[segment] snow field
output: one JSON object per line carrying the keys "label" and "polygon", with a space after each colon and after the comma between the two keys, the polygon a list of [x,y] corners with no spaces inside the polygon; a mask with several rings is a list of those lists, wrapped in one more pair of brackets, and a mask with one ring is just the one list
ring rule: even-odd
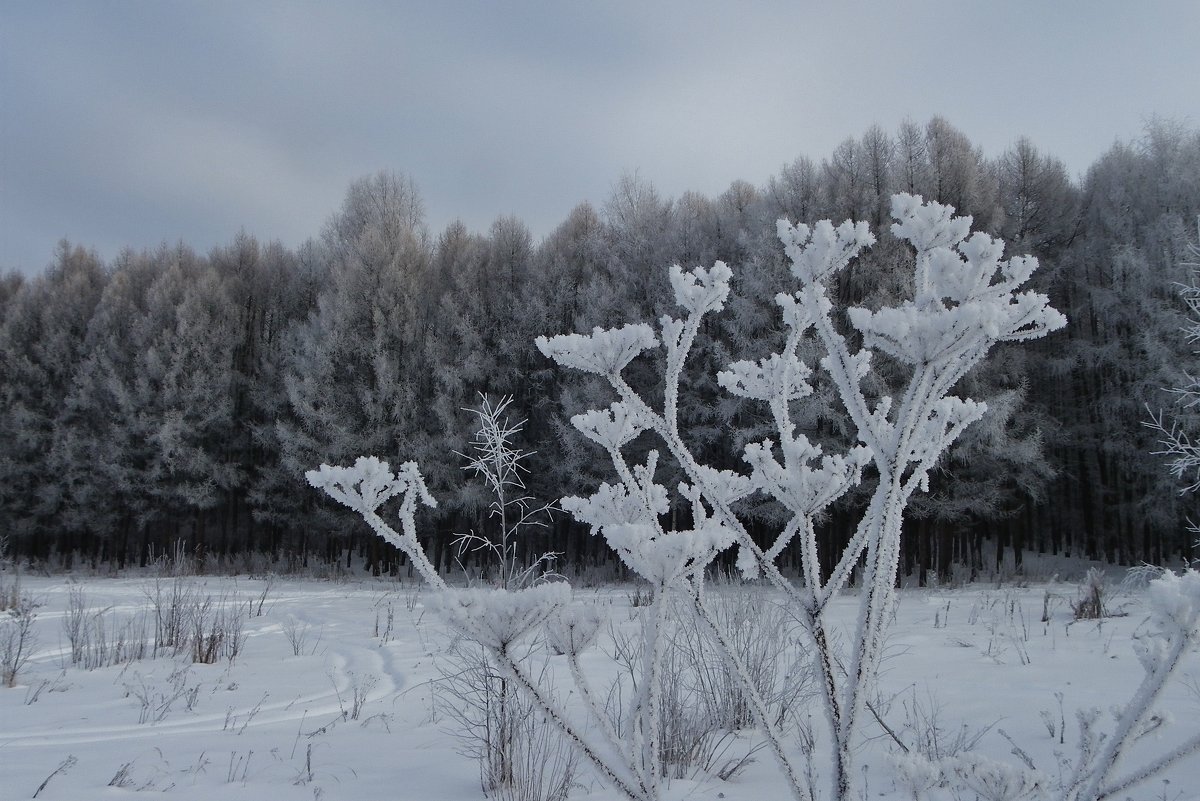
{"label": "snow field", "polygon": [[[424,607],[429,593],[390,581],[330,582],[275,579],[256,615],[264,580],[191,577],[178,579],[204,596],[238,605],[244,615],[244,642],[236,658],[196,664],[187,653],[89,670],[73,667],[63,626],[72,590],[82,590],[90,612],[129,617],[150,610],[153,578],[83,579],[22,577],[22,589],[37,600],[36,647],[15,688],[0,690],[0,799],[29,799],[50,775],[38,799],[112,799],[150,790],[175,799],[449,799],[481,799],[478,767],[449,729],[445,694],[435,700],[433,689],[453,635],[443,621]],[[885,650],[878,692],[870,703],[899,740],[941,757],[968,748],[998,761],[1015,763],[1013,742],[1047,775],[1058,775],[1056,752],[1073,757],[1077,708],[1100,706],[1104,725],[1112,723],[1107,710],[1126,701],[1143,674],[1129,639],[1144,623],[1144,598],[1137,593],[1112,600],[1119,617],[1074,622],[1069,607],[1077,588],[1070,583],[1029,586],[900,591]],[[674,799],[761,799],[785,797],[787,790],[766,749],[727,781],[711,775],[755,746],[754,731],[731,732],[710,772],[694,767],[670,782],[665,796]],[[1200,717],[1199,662],[1192,652],[1158,705],[1165,724],[1143,737],[1129,757],[1130,766],[1193,735]],[[638,626],[631,587],[575,591],[575,603],[596,603],[609,622],[580,663],[592,687],[605,688],[618,671],[609,657],[613,638]],[[865,724],[860,763],[868,798],[902,798],[888,757],[900,748],[873,718]],[[1200,759],[1192,757],[1128,797],[1184,801],[1200,798]],[[608,801],[619,797],[582,766],[574,797]],[[548,665],[563,696],[571,687],[562,659],[537,648],[531,658]],[[857,600],[849,594],[835,601],[832,618],[841,631],[852,624]],[[756,603],[775,603],[769,590],[727,587],[713,593],[759,592]],[[792,704],[792,724],[805,718],[803,692]]]}

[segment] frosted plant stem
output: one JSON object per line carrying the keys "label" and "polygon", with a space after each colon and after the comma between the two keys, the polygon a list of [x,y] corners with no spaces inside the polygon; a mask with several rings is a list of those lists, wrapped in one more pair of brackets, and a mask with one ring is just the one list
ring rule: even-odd
{"label": "frosted plant stem", "polygon": [[411,494],[405,497],[402,508],[409,510],[407,515],[401,514],[402,526],[405,530],[404,536],[399,534],[372,510],[360,509],[360,513],[376,533],[384,540],[402,550],[410,559],[424,580],[433,587],[440,590],[446,589],[447,585],[427,557],[415,535],[415,530],[408,529],[412,518]]}
{"label": "frosted plant stem", "polygon": [[[810,599],[808,606],[801,611],[806,617],[806,625],[813,642],[819,666],[822,691],[821,695],[830,742],[837,744],[841,712],[838,689],[831,646],[817,599],[821,589],[815,530],[811,517],[805,517],[804,550],[802,556],[806,585]],[[845,772],[841,764],[841,750],[835,747],[833,752],[835,761],[834,774],[841,775]]]}
{"label": "frosted plant stem", "polygon": [[883,627],[894,582],[894,566],[886,563],[891,551],[890,540],[899,536],[901,510],[895,500],[900,491],[897,480],[887,485],[884,517],[873,526],[867,539],[867,565],[862,581],[863,588],[858,619],[853,640],[855,648],[847,675],[842,715],[839,721],[837,742],[842,770],[835,780],[834,797],[840,801],[848,798],[852,765],[852,742],[863,705],[866,689],[875,679]]}
{"label": "frosted plant stem", "polygon": [[1179,760],[1200,750],[1200,735],[1191,738],[1177,748],[1157,759],[1131,772],[1126,776],[1101,789],[1096,797],[1097,801],[1102,801],[1141,783],[1161,772]]}
{"label": "frosted plant stem", "polygon": [[590,762],[615,788],[632,801],[654,801],[657,797],[656,788],[648,787],[644,781],[637,779],[631,781],[620,776],[583,734],[573,727],[564,713],[544,696],[536,682],[523,671],[519,662],[506,651],[495,649],[490,649],[499,664],[519,686],[525,690],[543,713],[568,739],[580,754]]}
{"label": "frosted plant stem", "polygon": [[832,571],[829,579],[820,590],[813,603],[814,609],[820,613],[825,607],[847,583],[851,572],[867,545],[872,528],[882,513],[882,506],[886,499],[886,494],[877,491],[873,496],[863,517],[860,521],[854,535],[843,551],[841,558]]}
{"label": "frosted plant stem", "polygon": [[643,763],[646,767],[647,784],[655,790],[655,796],[663,773],[661,758],[661,665],[662,657],[661,630],[666,611],[665,606],[666,586],[661,584],[655,588],[655,597],[643,622],[643,688],[644,696],[641,712],[643,744]]}
{"label": "frosted plant stem", "polygon": [[768,745],[776,759],[796,801],[812,801],[810,794],[805,790],[782,746],[782,734],[775,725],[760,692],[750,677],[744,662],[740,658],[725,632],[715,619],[705,601],[702,585],[698,584],[693,595],[693,602],[700,617],[707,625],[712,635],[719,645],[722,654],[732,666],[742,685],[742,690],[749,701],[755,716],[764,731]]}
{"label": "frosted plant stem", "polygon": [[814,290],[802,292],[803,301],[828,355],[821,361],[833,379],[843,404],[855,426],[860,438],[877,457],[888,450],[880,440],[863,395],[858,389],[858,380],[852,373],[850,366],[852,360],[845,338],[836,331],[827,311],[820,308],[819,297]]}
{"label": "frosted plant stem", "polygon": [[1095,714],[1089,719],[1084,717],[1083,712],[1077,711],[1077,720],[1080,730],[1078,748],[1079,753],[1069,780],[1061,785],[1062,791],[1058,801],[1076,801],[1078,796],[1076,791],[1084,781],[1093,761],[1096,742],[1094,731]]}
{"label": "frosted plant stem", "polygon": [[674,433],[678,434],[678,417],[677,413],[679,389],[684,361],[691,348],[698,330],[702,314],[693,313],[688,316],[678,343],[670,345],[669,360],[664,392],[664,417]]}
{"label": "frosted plant stem", "polygon": [[[866,689],[875,681],[889,601],[894,593],[903,512],[908,496],[902,477],[920,423],[928,413],[938,388],[932,367],[924,363],[910,379],[897,415],[896,436],[883,441],[888,449],[874,451],[874,460],[880,475],[880,482],[864,520],[864,543],[867,550],[867,564],[862,581],[863,591],[854,641],[856,646],[846,680],[845,701],[841,708],[837,739],[840,768],[835,782],[834,797],[841,800],[849,793],[853,738],[861,715]],[[835,378],[847,409],[865,408],[855,386],[844,382],[850,377],[845,373]],[[831,354],[845,347],[844,339],[833,330],[824,314],[818,321],[818,328]]]}
{"label": "frosted plant stem", "polygon": [[[1082,793],[1077,797],[1077,801],[1098,801],[1102,796],[1101,790],[1118,763],[1129,740],[1148,712],[1192,640],[1181,631],[1173,639],[1166,654],[1147,672],[1142,682],[1125,708],[1112,735],[1106,741],[1098,756],[1089,781]],[[1139,780],[1149,777],[1146,773]]]}
{"label": "frosted plant stem", "polygon": [[772,562],[777,558],[794,538],[799,531],[805,520],[810,520],[810,518],[796,515],[789,522],[776,540],[769,549],[764,552],[763,558]]}
{"label": "frosted plant stem", "polygon": [[815,607],[815,600],[820,589],[820,573],[815,528],[811,516],[805,515],[803,519],[803,533],[801,543],[801,551],[802,569],[806,588],[814,609]]}
{"label": "frosted plant stem", "polygon": [[842,710],[840,705],[838,683],[832,646],[820,615],[809,612],[808,624],[812,636],[821,673],[822,691],[821,695],[827,731],[833,751],[834,765],[834,775],[839,776],[848,772],[843,766],[842,750],[837,746],[840,740],[839,728],[842,717]]}
{"label": "frosted plant stem", "polygon": [[612,748],[631,766],[635,765],[635,759],[626,742],[621,738],[613,727],[609,718],[599,703],[579,664],[577,655],[570,652],[567,656],[568,666],[573,681],[587,705],[592,717],[597,723]]}

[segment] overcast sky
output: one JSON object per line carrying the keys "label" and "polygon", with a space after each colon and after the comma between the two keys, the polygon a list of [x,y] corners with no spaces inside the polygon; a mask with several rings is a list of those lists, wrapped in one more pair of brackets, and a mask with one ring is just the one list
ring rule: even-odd
{"label": "overcast sky", "polygon": [[906,117],[921,123],[940,113],[993,157],[1024,134],[1079,175],[1117,139],[1134,140],[1152,114],[1200,125],[1200,2],[1083,1],[822,3],[498,2],[68,2],[0,1],[0,270],[41,271],[63,236],[112,258],[123,246],[141,248],[182,239],[200,251],[230,242],[240,229],[293,246],[318,233],[353,179],[385,168],[409,173],[417,182],[435,233],[456,217],[482,231],[500,214],[516,214],[541,238],[584,199],[601,204],[622,173],[636,171],[667,197],[691,189],[715,196],[737,178],[760,184],[800,154],[821,160],[843,139],[878,123],[891,132]]}

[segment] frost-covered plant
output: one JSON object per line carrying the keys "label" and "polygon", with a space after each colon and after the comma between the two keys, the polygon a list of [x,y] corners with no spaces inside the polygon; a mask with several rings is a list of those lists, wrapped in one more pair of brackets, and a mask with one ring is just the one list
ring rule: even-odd
{"label": "frost-covered plant", "polygon": [[127,664],[154,655],[150,650],[149,627],[147,616],[142,611],[123,619],[111,608],[93,611],[89,608],[83,589],[73,587],[69,593],[66,613],[62,619],[62,629],[69,646],[71,664],[89,670],[117,664]]}
{"label": "frost-covered plant", "polygon": [[[608,452],[618,479],[585,498],[564,498],[560,504],[606,540],[628,567],[650,583],[654,600],[641,612],[641,674],[627,714],[633,725],[619,737],[579,669],[577,651],[565,656],[591,718],[588,729],[568,720],[512,651],[513,643],[530,635],[540,619],[553,621],[570,599],[566,588],[500,589],[476,596],[449,590],[420,549],[413,516],[417,500],[433,504],[415,464],[406,462],[396,474],[375,458],[360,458],[353,468],[323,466],[308,474],[309,482],[360,513],[379,535],[407,553],[427,581],[444,592],[440,605],[454,625],[485,646],[500,670],[512,677],[614,787],[631,799],[657,799],[663,782],[661,703],[668,597],[685,593],[741,682],[748,702],[797,799],[809,798],[771,710],[706,596],[704,572],[716,555],[735,543],[740,549],[738,564],[746,574],[760,574],[784,593],[813,646],[832,766],[833,796],[841,801],[850,795],[853,747],[869,690],[874,682],[894,591],[903,513],[911,494],[927,487],[929,471],[962,430],[985,412],[984,404],[948,394],[996,342],[1032,339],[1066,324],[1042,294],[1018,290],[1037,266],[1031,257],[1002,260],[1003,244],[981,233],[968,236],[971,218],[955,218],[951,208],[905,194],[893,198],[894,234],[914,248],[914,298],[891,308],[844,310],[864,345],[857,349],[825,285],[875,239],[864,223],[797,225],[781,222],[777,228],[800,288],[776,297],[788,330],[783,349],[754,361],[735,362],[717,379],[732,394],[766,403],[775,425],[775,436],[745,446],[746,474],[700,464],[684,443],[678,415],[683,368],[705,315],[724,308],[732,272],[721,262],[687,271],[675,265],[669,275],[682,318],[662,317],[657,331],[645,323],[537,339],[539,349],[560,364],[602,376],[616,391],[618,402],[571,418],[576,428]],[[796,429],[791,407],[812,393],[812,370],[798,355],[805,338],[824,350],[820,365],[833,384],[858,443],[839,453],[829,453]],[[859,480],[868,465],[877,474],[877,486],[847,547],[822,569],[813,521]],[[692,509],[689,529],[666,528],[661,521],[670,507],[670,490],[655,480],[659,451],[631,463],[622,450],[643,431],[653,431],[686,478],[676,488]],[[860,609],[845,659],[834,653],[825,610],[860,561],[865,563]],[[778,502],[790,516],[765,549],[757,544],[733,510],[737,502],[757,491]],[[662,404],[651,405],[621,374],[634,358],[660,345],[666,349]],[[861,385],[878,350],[909,370],[900,397],[869,400]],[[803,583],[792,584],[775,563],[794,540],[802,553]],[[400,496],[401,534],[389,527],[376,512],[384,501]]]}
{"label": "frost-covered plant", "polygon": [[241,653],[246,637],[244,626],[246,614],[242,606],[232,599],[223,596],[216,600],[208,595],[192,606],[188,623],[188,640],[192,661],[210,665],[223,658],[231,662]]}
{"label": "frost-covered plant", "polygon": [[37,614],[36,609],[41,605],[28,594],[22,594],[14,605],[6,611],[4,617],[0,619],[0,679],[7,688],[15,687],[18,675],[31,656],[37,642],[37,633],[33,627]]}
{"label": "frost-covered plant", "polygon": [[1106,577],[1102,569],[1094,567],[1088,570],[1083,581],[1079,586],[1076,599],[1070,603],[1075,620],[1091,620],[1103,618],[1107,615],[1106,603],[1107,587]]}
{"label": "frost-covered plant", "polygon": [[942,771],[938,764],[919,752],[903,752],[890,756],[893,779],[906,798],[918,801],[924,797],[928,791],[942,783]]}
{"label": "frost-covered plant", "polygon": [[1195,735],[1176,748],[1118,777],[1113,777],[1129,745],[1145,732],[1147,720],[1152,717],[1154,704],[1185,653],[1200,641],[1200,573],[1189,569],[1181,575],[1167,572],[1149,584],[1150,628],[1135,640],[1134,647],[1144,672],[1142,681],[1118,716],[1112,733],[1102,734],[1096,731],[1097,713],[1080,712],[1080,747],[1072,776],[1063,786],[1060,798],[1064,801],[1095,801],[1116,796],[1156,775],[1179,760],[1200,750],[1200,735]]}
{"label": "frost-covered plant", "polygon": [[518,552],[518,539],[527,529],[545,527],[555,509],[551,504],[537,505],[526,492],[523,476],[529,469],[522,463],[533,453],[521,450],[515,442],[525,422],[511,423],[505,413],[512,401],[512,397],[503,397],[494,404],[485,394],[479,408],[469,410],[478,417],[479,427],[471,439],[471,454],[458,454],[468,461],[463,468],[483,480],[492,497],[488,507],[489,516],[498,526],[495,534],[471,532],[459,536],[454,540],[460,556],[466,552],[482,553],[492,558],[486,560],[493,585],[506,589],[525,587],[541,577],[557,557],[556,553],[543,553],[525,565]]}
{"label": "frost-covered plant", "polygon": [[[544,629],[552,649],[569,658],[573,675],[580,678],[578,657],[594,640],[601,622],[594,608],[571,606],[571,590],[565,582],[534,583],[553,556],[545,554],[526,565],[519,560],[516,539],[525,527],[539,524],[552,507],[534,505],[524,493],[521,461],[526,455],[512,443],[521,425],[510,425],[504,415],[508,400],[492,405],[486,398],[477,413],[481,426],[472,443],[474,452],[466,468],[483,478],[492,494],[491,514],[500,524],[495,538],[473,533],[460,538],[459,545],[493,555],[495,581],[491,587],[449,588],[428,560],[417,539],[414,514],[417,501],[435,506],[414,463],[406,463],[397,474],[376,458],[360,458],[352,468],[323,467],[307,474],[310,482],[361,514],[385,540],[405,551],[425,580],[439,591],[426,600],[427,607],[441,614],[470,643],[458,649],[441,684],[460,700],[455,714],[471,741],[468,752],[479,758],[486,791],[502,797],[537,791],[547,798],[564,794],[571,784],[570,774],[563,783],[543,773],[547,764],[562,764],[574,771],[575,759],[563,756],[559,751],[562,737],[629,798],[653,798],[650,790],[601,745],[593,744],[585,728],[573,724],[544,679],[545,671],[532,671],[528,658],[530,640]],[[380,504],[399,495],[401,532],[396,532],[376,514]]]}
{"label": "frost-covered plant", "polygon": [[[539,801],[564,797],[573,784],[577,759],[572,749],[505,672],[496,669],[488,657],[489,650],[507,649],[546,621],[548,611],[557,607],[555,596],[569,597],[568,587],[543,583],[557,554],[545,553],[530,559],[519,552],[518,541],[529,529],[546,526],[555,507],[536,503],[526,492],[523,476],[528,470],[523,463],[531,455],[515,443],[525,421],[512,423],[506,414],[512,397],[503,397],[495,404],[485,394],[478,409],[471,409],[480,424],[471,441],[464,469],[483,481],[491,497],[487,513],[495,529],[459,535],[455,542],[460,559],[468,552],[481,559],[485,585],[504,590],[529,590],[498,595],[481,588],[440,594],[429,603],[468,637],[448,650],[437,687],[452,697],[450,709],[466,754],[478,759],[484,791],[491,797]],[[561,768],[557,776],[547,770],[549,765]]]}
{"label": "frost-covered plant", "polygon": [[951,777],[955,784],[970,790],[982,801],[1018,801],[1025,798],[1041,798],[1046,784],[1046,779],[1038,773],[995,761],[974,753],[966,753],[944,761],[943,773]]}
{"label": "frost-covered plant", "polygon": [[[757,585],[734,586],[708,594],[709,610],[724,631],[729,632],[729,643],[779,726],[812,694],[806,654],[796,655],[792,621],[785,608],[773,602],[768,589]],[[707,625],[691,608],[678,611],[678,623],[671,635],[671,647],[680,653],[686,666],[686,675],[675,679],[694,686],[697,704],[708,729],[734,731],[749,728],[756,723],[750,703],[733,666],[708,635]]]}
{"label": "frost-covered plant", "polygon": [[[1200,751],[1200,733],[1123,773],[1117,773],[1131,744],[1165,723],[1164,715],[1155,711],[1155,704],[1184,655],[1200,642],[1200,573],[1190,569],[1179,575],[1166,571],[1148,585],[1147,596],[1150,613],[1149,627],[1134,639],[1134,647],[1145,674],[1125,706],[1114,710],[1115,722],[1111,730],[1102,732],[1100,708],[1077,710],[1078,738],[1074,760],[1062,759],[1069,771],[1054,782],[1035,769],[1033,761],[1014,743],[1014,754],[1021,758],[1022,765],[1001,764],[967,751],[936,763],[922,758],[897,757],[897,772],[906,776],[905,787],[934,788],[930,765],[940,767],[941,781],[954,790],[966,790],[983,799],[1006,801],[1025,798],[1052,798],[1058,801],[1097,801],[1125,797],[1128,791],[1154,777],[1182,759]],[[1052,736],[1057,727],[1047,724]]]}
{"label": "frost-covered plant", "polygon": [[[452,734],[460,743],[460,753],[478,761],[482,786],[487,797],[503,801],[554,801],[565,799],[577,780],[579,756],[553,727],[546,724],[540,711],[527,696],[513,692],[498,692],[497,688],[512,682],[494,666],[487,649],[464,638],[456,638],[447,653],[449,667],[436,683],[435,689],[452,697],[453,701],[447,708],[448,721],[454,727]],[[538,678],[545,684],[545,674],[539,673]]]}
{"label": "frost-covered plant", "polygon": [[[658,797],[658,784],[648,784],[629,762],[625,743],[612,732],[594,694],[588,693],[577,661],[582,651],[590,642],[596,630],[585,620],[576,619],[575,625],[554,622],[571,600],[570,588],[564,581],[513,590],[503,588],[462,590],[449,587],[426,556],[416,536],[415,510],[418,502],[436,506],[415,463],[407,462],[394,474],[387,463],[374,457],[359,457],[351,468],[324,466],[306,473],[309,483],[360,514],[384,540],[401,549],[411,560],[424,580],[436,591],[428,603],[446,614],[449,623],[485,650],[497,672],[511,680],[532,704],[613,787],[629,799],[649,801]],[[572,719],[524,658],[527,653],[518,646],[539,631],[543,623],[549,625],[557,647],[568,647],[567,662],[591,713],[588,725],[582,726]],[[399,497],[400,533],[378,516],[380,504]],[[597,739],[595,729],[600,728],[602,739]]]}
{"label": "frost-covered plant", "polygon": [[[657,695],[658,755],[665,778],[693,778],[703,773],[726,781],[754,760],[754,754],[763,747],[760,742],[746,751],[733,733],[753,726],[754,722],[747,709],[739,680],[731,675],[726,658],[714,647],[701,622],[697,621],[686,597],[674,594],[669,600],[659,671],[668,678]],[[721,618],[735,622],[740,653],[752,662],[763,693],[769,695],[781,718],[794,698],[784,696],[784,690],[794,695],[797,687],[787,682],[794,675],[782,661],[792,645],[781,610],[761,607],[761,594],[721,594],[715,597]],[[645,718],[638,704],[622,703],[628,697],[640,702],[643,697],[637,690],[646,674],[644,627],[630,631],[610,624],[605,652],[618,672],[605,697],[605,710],[617,738],[637,737]]]}
{"label": "frost-covered plant", "polygon": [[[971,218],[954,217],[952,208],[903,193],[892,198],[893,233],[915,250],[913,299],[873,311],[863,308],[835,309],[827,283],[876,240],[864,223],[796,225],[781,220],[777,230],[800,288],[776,297],[788,332],[782,350],[752,361],[738,361],[716,377],[731,394],[766,403],[775,424],[775,437],[745,446],[748,475],[701,464],[683,442],[678,414],[683,368],[705,315],[724,308],[732,271],[722,262],[687,272],[672,266],[669,277],[683,318],[662,317],[658,332],[645,324],[537,339],[539,349],[560,364],[600,375],[615,389],[619,402],[572,418],[574,426],[608,452],[620,483],[603,485],[589,498],[564,498],[561,505],[606,538],[628,566],[661,590],[684,589],[742,680],[756,716],[798,799],[808,797],[763,699],[706,599],[703,570],[716,553],[735,543],[740,547],[738,566],[748,575],[761,574],[786,594],[812,642],[821,677],[821,696],[833,765],[833,797],[844,800],[850,793],[853,747],[868,692],[876,675],[896,579],[903,512],[913,492],[927,488],[929,471],[962,431],[986,411],[985,404],[949,394],[996,342],[1035,339],[1066,324],[1044,295],[1020,289],[1038,265],[1031,257],[1002,258],[1004,244],[982,233],[970,234]],[[829,453],[796,429],[792,405],[812,394],[812,367],[798,356],[804,339],[812,339],[825,353],[819,364],[833,384],[858,443],[841,453]],[[878,476],[875,490],[847,547],[827,565],[820,565],[814,520],[857,482],[869,465]],[[621,449],[646,429],[654,432],[687,477],[677,489],[692,508],[692,528],[668,531],[660,522],[669,505],[668,489],[654,482],[658,453],[652,450],[644,463],[630,464]],[[865,559],[859,614],[844,661],[833,652],[825,611],[854,568]],[[755,543],[733,509],[737,501],[757,491],[780,503],[790,516],[765,549]],[[650,404],[621,374],[639,353],[661,346],[666,350],[662,406]],[[909,370],[900,397],[869,399],[862,386],[878,351]],[[795,540],[802,554],[803,583],[791,584],[776,565],[777,557]],[[864,343],[857,349],[844,331],[843,314]]]}

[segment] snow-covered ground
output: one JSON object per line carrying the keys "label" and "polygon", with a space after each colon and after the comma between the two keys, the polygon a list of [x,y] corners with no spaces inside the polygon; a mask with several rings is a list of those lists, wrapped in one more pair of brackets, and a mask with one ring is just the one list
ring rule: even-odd
{"label": "snow-covered ground", "polygon": [[[82,579],[25,576],[21,587],[37,601],[37,646],[15,689],[0,688],[0,799],[30,799],[49,776],[38,799],[113,799],[149,790],[176,799],[382,799],[481,799],[478,768],[448,729],[450,718],[435,705],[432,683],[439,677],[438,659],[452,637],[440,619],[425,611],[420,588],[391,581],[327,582],[276,578],[269,589],[263,579],[195,577],[179,579],[195,592],[244,615],[244,643],[235,659],[195,665],[189,655],[163,656],[89,670],[74,666],[64,626],[72,591],[82,591],[90,612],[118,622],[150,609],[154,578]],[[1105,710],[1126,700],[1142,674],[1130,638],[1144,622],[1142,597],[1136,593],[1111,599],[1120,616],[1074,623],[1070,609],[1076,585],[1055,583],[1024,587],[980,585],[950,590],[903,590],[889,638],[877,708],[896,735],[910,744],[920,737],[944,752],[975,739],[978,752],[1014,763],[1012,739],[1044,773],[1057,775],[1056,751],[1073,757],[1074,709],[1097,706]],[[671,784],[667,797],[681,799],[762,799],[787,797],[768,751],[760,750],[751,765],[727,782],[698,772]],[[1170,723],[1143,738],[1136,753],[1157,753],[1195,733],[1200,721],[1200,658],[1191,653],[1160,705]],[[871,723],[863,757],[868,798],[902,797],[889,776],[893,740]],[[1200,757],[1192,757],[1167,775],[1129,794],[1138,799],[1200,799]],[[599,602],[619,628],[636,618],[629,587],[576,591],[576,597]],[[584,769],[573,798],[617,799]],[[852,594],[839,599],[837,614],[848,623],[856,606]],[[754,733],[742,733],[729,753],[750,746]],[[604,682],[600,655],[585,663]],[[169,589],[175,579],[163,578],[157,591]]]}

